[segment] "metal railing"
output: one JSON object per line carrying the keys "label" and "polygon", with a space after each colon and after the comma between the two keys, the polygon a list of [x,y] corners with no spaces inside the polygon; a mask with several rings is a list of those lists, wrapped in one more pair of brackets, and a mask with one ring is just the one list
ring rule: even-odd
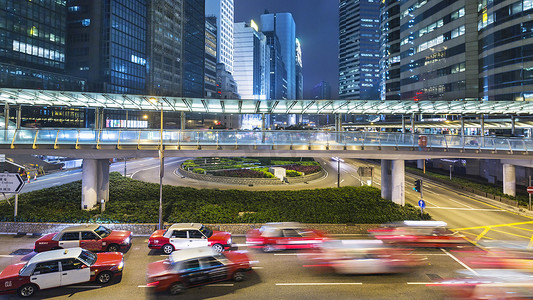
{"label": "metal railing", "polygon": [[[516,137],[510,138],[506,137],[417,134],[381,132],[344,131],[340,132],[328,131],[258,131],[228,130],[163,130],[163,145],[168,146],[243,146],[258,145],[281,146],[333,146],[390,147],[402,147],[423,148],[428,150],[437,149],[452,149],[488,151],[515,151],[526,152],[533,151],[533,139]],[[53,145],[55,149],[63,145],[70,145],[77,147],[93,145],[97,148],[107,145],[115,145],[118,149],[122,146],[133,146],[160,145],[160,131],[148,129],[134,130],[102,129],[104,130],[50,128],[48,129],[18,129],[0,130],[0,145],[10,145],[12,149],[19,145],[32,145],[34,149],[41,145]],[[425,145],[418,142],[421,136],[425,137]]]}

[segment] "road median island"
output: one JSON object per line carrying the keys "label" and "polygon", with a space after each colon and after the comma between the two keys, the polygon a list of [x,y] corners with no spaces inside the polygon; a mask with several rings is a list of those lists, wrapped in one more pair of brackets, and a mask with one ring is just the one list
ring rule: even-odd
{"label": "road median island", "polygon": [[[261,191],[202,189],[163,185],[163,220],[168,223],[193,222],[208,224],[260,224],[268,222],[292,221],[311,224],[380,224],[394,221],[428,219],[432,218],[426,213],[421,217],[419,208],[409,205],[402,207],[382,198],[379,189],[367,186],[301,190],[295,191]],[[21,222],[56,223],[106,223],[110,224],[127,223],[157,223],[159,206],[159,185],[131,179],[115,172],[110,174],[110,199],[106,204],[106,210],[102,213],[99,207],[92,210],[81,210],[81,181],[71,183],[19,195],[19,214],[16,221]],[[9,222],[15,221],[13,215],[13,206],[3,201],[0,205],[0,221]]]}

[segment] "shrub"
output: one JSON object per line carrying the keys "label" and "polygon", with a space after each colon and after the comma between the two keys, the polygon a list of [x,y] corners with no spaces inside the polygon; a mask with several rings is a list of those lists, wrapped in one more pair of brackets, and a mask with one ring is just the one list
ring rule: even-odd
{"label": "shrub", "polygon": [[321,167],[319,166],[312,166],[294,165],[285,166],[285,167],[287,170],[291,170],[303,173],[307,175],[319,172],[321,169]]}
{"label": "shrub", "polygon": [[305,175],[301,172],[300,172],[293,170],[286,170],[286,176],[289,177],[295,177],[302,176]]}
{"label": "shrub", "polygon": [[[259,191],[198,189],[164,185],[163,190],[163,220],[167,222],[236,223],[250,223],[292,221],[310,223],[383,223],[408,219],[417,220],[421,218],[420,210],[410,205],[402,207],[381,198],[379,189],[367,186],[291,191]],[[80,210],[81,194],[81,181],[19,195],[19,221],[56,222],[131,222],[154,223],[158,222],[159,193],[159,184],[147,183],[124,177],[115,172],[110,174],[110,200],[106,205],[106,210],[103,214],[97,209],[90,211]],[[0,204],[0,220],[13,221],[13,207],[3,200]],[[427,213],[422,218],[431,219]],[[254,212],[241,214],[238,212]]]}
{"label": "shrub", "polygon": [[206,170],[202,168],[195,168],[191,171],[194,173],[199,174],[205,174]]}

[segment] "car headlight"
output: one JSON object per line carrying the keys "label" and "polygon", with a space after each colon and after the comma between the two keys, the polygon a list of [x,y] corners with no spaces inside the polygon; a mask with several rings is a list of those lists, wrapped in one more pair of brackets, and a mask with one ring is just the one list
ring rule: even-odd
{"label": "car headlight", "polygon": [[229,238],[227,242],[228,245],[231,245],[232,243],[232,238]]}
{"label": "car headlight", "polygon": [[123,243],[124,244],[130,244],[131,240],[131,238],[129,237],[125,239]]}
{"label": "car headlight", "polygon": [[122,269],[124,265],[124,261],[121,261],[119,265],[118,266],[118,270],[122,270]]}

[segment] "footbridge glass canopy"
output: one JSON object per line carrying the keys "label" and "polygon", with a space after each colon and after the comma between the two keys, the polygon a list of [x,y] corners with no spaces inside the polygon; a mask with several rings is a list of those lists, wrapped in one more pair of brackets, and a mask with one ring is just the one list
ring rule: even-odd
{"label": "footbridge glass canopy", "polygon": [[210,99],[118,94],[58,91],[0,88],[0,101],[12,105],[54,106],[86,108],[122,109],[135,110],[158,110],[184,112],[238,114],[377,114],[410,114],[414,113],[431,115],[436,114],[494,114],[533,115],[533,101],[422,101],[416,102],[412,101],[350,100],[266,100]]}

